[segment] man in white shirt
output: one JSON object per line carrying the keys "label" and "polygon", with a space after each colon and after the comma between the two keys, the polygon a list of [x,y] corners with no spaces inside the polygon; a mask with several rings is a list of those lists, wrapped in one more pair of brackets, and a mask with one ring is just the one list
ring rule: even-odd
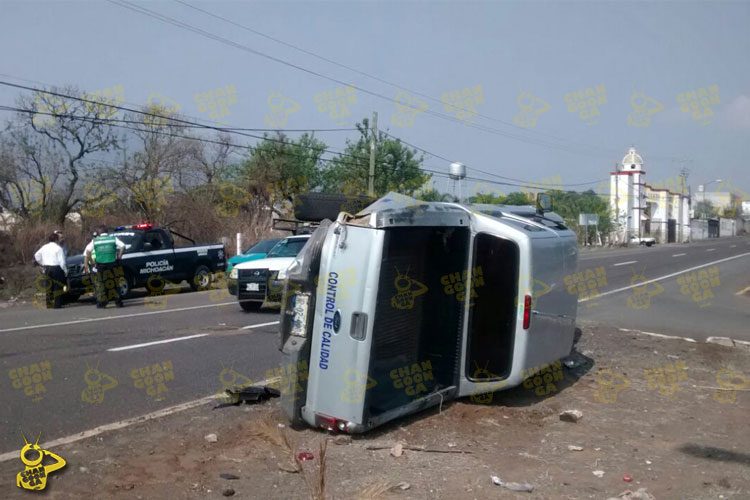
{"label": "man in white shirt", "polygon": [[47,308],[62,308],[62,298],[67,281],[67,271],[65,255],[62,247],[58,244],[59,238],[59,234],[53,232],[48,238],[48,242],[37,251],[34,256],[35,261],[43,268],[45,276],[45,282],[46,304]]}

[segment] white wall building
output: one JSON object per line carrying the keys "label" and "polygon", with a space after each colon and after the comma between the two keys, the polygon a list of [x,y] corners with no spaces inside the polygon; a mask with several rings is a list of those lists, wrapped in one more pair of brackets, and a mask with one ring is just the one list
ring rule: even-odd
{"label": "white wall building", "polygon": [[613,237],[614,243],[624,243],[635,237],[654,237],[659,243],[678,242],[685,242],[689,240],[690,228],[689,197],[669,190],[652,188],[645,181],[644,163],[642,158],[632,146],[615,170],[611,172],[610,191],[610,203],[615,229]]}

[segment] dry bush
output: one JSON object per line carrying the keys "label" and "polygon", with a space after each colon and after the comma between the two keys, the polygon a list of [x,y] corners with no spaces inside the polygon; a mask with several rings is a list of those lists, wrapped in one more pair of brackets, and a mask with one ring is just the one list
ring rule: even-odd
{"label": "dry bush", "polygon": [[303,467],[303,462],[295,455],[296,462],[302,471],[309,491],[311,500],[325,500],[326,496],[326,478],[327,456],[326,458],[328,439],[324,439],[319,443],[319,447],[317,460],[307,468]]}
{"label": "dry bush", "polygon": [[28,265],[13,265],[9,267],[0,268],[0,277],[2,278],[0,286],[0,299],[5,300],[17,298],[32,298],[37,291],[36,281],[39,277],[40,269]]}
{"label": "dry bush", "polygon": [[286,462],[279,465],[281,469],[290,472],[299,472],[302,470],[295,457],[294,447],[290,441],[285,428],[281,428],[275,423],[269,420],[263,420],[254,425],[248,434],[270,445],[271,449],[277,451],[282,459]]}

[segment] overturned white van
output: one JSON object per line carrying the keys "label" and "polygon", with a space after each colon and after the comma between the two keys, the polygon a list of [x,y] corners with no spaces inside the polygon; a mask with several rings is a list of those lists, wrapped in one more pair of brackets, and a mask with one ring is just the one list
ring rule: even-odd
{"label": "overturned white van", "polygon": [[366,431],[386,422],[456,397],[489,392],[521,384],[529,370],[569,355],[574,337],[577,300],[563,285],[564,276],[576,272],[577,250],[575,234],[563,225],[561,217],[540,208],[420,202],[391,192],[356,215],[341,213],[335,222],[324,221],[286,273],[281,330],[281,349],[285,365],[301,368],[287,371],[295,378],[282,393],[282,405],[291,422],[353,433]]}

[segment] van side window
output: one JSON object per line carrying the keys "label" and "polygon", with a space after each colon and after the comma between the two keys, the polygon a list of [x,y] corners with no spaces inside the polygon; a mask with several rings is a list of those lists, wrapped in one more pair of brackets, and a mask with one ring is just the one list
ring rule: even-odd
{"label": "van side window", "polygon": [[169,246],[164,242],[162,233],[158,231],[152,231],[145,234],[144,239],[144,243],[151,243],[151,250],[159,250],[164,249]]}
{"label": "van side window", "polygon": [[519,250],[514,242],[490,235],[480,233],[474,238],[471,293],[469,315],[466,375],[470,380],[485,379],[505,379],[511,369],[516,318],[518,287]]}

